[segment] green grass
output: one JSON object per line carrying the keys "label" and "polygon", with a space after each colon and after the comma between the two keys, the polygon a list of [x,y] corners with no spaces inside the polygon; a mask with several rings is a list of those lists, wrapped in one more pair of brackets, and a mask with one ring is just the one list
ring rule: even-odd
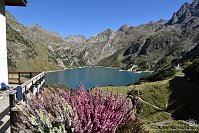
{"label": "green grass", "polygon": [[169,69],[164,69],[153,73],[152,75],[146,76],[142,78],[137,82],[134,84],[139,84],[143,82],[154,82],[163,80],[172,78],[173,77],[176,75],[176,71],[175,68],[167,68]]}
{"label": "green grass", "polygon": [[[199,85],[188,82],[184,76],[183,72],[176,72],[175,75],[169,78],[168,77],[164,80],[153,82],[141,82],[140,84],[127,86],[117,87],[110,86],[102,88],[104,93],[108,90],[115,93],[119,93],[125,96],[132,95],[139,95],[140,98],[149,103],[149,105],[142,101],[139,101],[136,114],[140,120],[144,123],[146,129],[151,133],[160,133],[158,132],[168,133],[173,132],[178,133],[187,133],[186,129],[196,129],[188,126],[182,120],[187,121],[185,120],[192,119],[199,121],[199,94]],[[161,128],[162,130],[157,126],[151,126],[151,124],[168,120],[172,120],[172,118],[176,120],[168,124]],[[174,130],[179,128],[178,124],[182,126],[180,130]],[[197,128],[197,131],[192,132],[199,132],[199,128]],[[159,109],[155,108],[151,105],[158,107]]]}
{"label": "green grass", "polygon": [[199,121],[199,85],[197,85],[187,81],[186,80],[184,77],[175,77],[174,79],[170,81],[170,87],[172,92],[170,96],[169,97],[169,105],[167,109],[167,111],[171,112],[172,113],[172,117],[178,120],[182,120],[193,119]]}
{"label": "green grass", "polygon": [[122,95],[127,97],[129,95],[127,93],[131,91],[132,89],[132,87],[130,86],[123,86],[119,87],[115,86],[109,86],[105,87],[102,87],[102,90],[104,94],[108,91],[108,92],[119,93],[117,94],[122,94]]}
{"label": "green grass", "polygon": [[195,59],[191,65],[187,66],[188,67],[184,69],[183,72],[185,73],[185,77],[190,79],[190,81],[194,83],[199,85],[198,80],[199,82],[199,58],[197,59]]}
{"label": "green grass", "polygon": [[150,133],[173,133],[171,132],[176,133],[198,133],[199,131],[199,127],[196,127],[190,126],[185,122],[187,121],[183,121],[179,120],[178,121],[174,121],[165,125],[161,126],[162,127],[156,126],[151,126],[149,130]]}
{"label": "green grass", "polygon": [[17,31],[13,29],[8,25],[7,26],[7,40],[14,43],[19,43],[24,46],[24,51],[23,51],[26,55],[28,58],[29,59],[34,59],[38,54],[35,49],[33,44],[34,43],[26,39]]}
{"label": "green grass", "polygon": [[[143,83],[140,85],[135,85],[119,87],[108,86],[103,88],[103,92],[106,93],[106,91],[122,94],[122,95],[127,96],[130,94],[138,92],[139,89],[139,95],[143,100],[164,110],[168,104],[168,99],[170,94],[169,87],[169,80],[164,80],[162,81],[147,83]],[[137,110],[137,116],[143,120],[148,122],[151,123],[160,121],[165,120],[170,118],[170,115],[162,111],[148,105],[140,101],[139,104],[139,106]]]}
{"label": "green grass", "polygon": [[134,89],[139,90],[140,94],[140,97],[144,100],[150,103],[159,107],[160,108],[164,109],[168,103],[168,98],[170,93],[169,89],[168,80],[165,80],[163,81],[151,83],[146,83],[136,87],[136,88]]}
{"label": "green grass", "polygon": [[138,106],[137,113],[138,118],[139,118],[147,124],[149,124],[159,122],[166,120],[170,118],[170,115],[160,110],[154,108],[146,104],[142,103],[141,102]]}
{"label": "green grass", "polygon": [[157,109],[153,107],[142,102],[141,103],[139,109],[138,107],[138,112],[137,112],[139,117],[143,120],[145,120],[151,122],[157,122],[165,120],[170,118],[170,115],[166,113],[163,111],[166,107],[168,104],[168,100],[170,93],[168,84],[168,80],[166,80],[162,81],[149,83],[145,83],[140,85],[138,85],[133,89],[135,90],[139,90],[139,94],[141,98],[145,101],[162,109],[162,110]]}

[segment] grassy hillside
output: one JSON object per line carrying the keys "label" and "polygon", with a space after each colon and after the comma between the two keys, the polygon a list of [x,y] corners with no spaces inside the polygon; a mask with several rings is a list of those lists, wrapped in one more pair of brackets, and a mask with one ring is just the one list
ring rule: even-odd
{"label": "grassy hillside", "polygon": [[65,68],[58,64],[62,61],[58,62],[58,59],[53,56],[55,50],[61,47],[65,48],[69,47],[69,44],[64,41],[58,34],[44,30],[43,28],[37,25],[35,25],[28,27],[21,24],[8,12],[6,12],[7,32],[7,37],[8,57],[8,61],[9,71],[35,71],[52,70],[61,69]]}
{"label": "grassy hillside", "polygon": [[[139,119],[143,124],[144,129],[151,133],[161,132],[170,133],[172,128],[174,132],[185,133],[188,131],[187,130],[195,132],[199,132],[199,127],[194,125],[195,126],[189,126],[187,122],[190,118],[196,121],[199,121],[199,96],[198,98],[199,92],[199,85],[195,84],[190,81],[187,81],[185,76],[182,72],[178,71],[168,76],[168,71],[162,71],[165,73],[157,72],[147,78],[141,80],[138,85],[134,85],[119,87],[104,87],[103,90],[105,92],[107,91],[122,94],[126,96],[132,95],[140,97],[138,99],[139,102],[137,110],[137,115]],[[150,81],[151,77],[154,79],[159,79],[157,80]]]}
{"label": "grassy hillside", "polygon": [[[107,91],[122,94],[126,96],[131,95],[137,95],[139,92],[139,97],[142,99],[139,99],[139,103],[137,113],[138,117],[147,122],[151,123],[160,121],[169,118],[169,115],[163,111],[161,110],[164,110],[168,104],[168,99],[170,94],[169,85],[169,80],[165,80],[156,82],[148,83],[143,83],[139,85],[135,85],[119,87],[104,87],[103,89],[105,93]],[[150,105],[153,105],[157,107],[158,108],[156,108]],[[150,103],[148,104],[144,103],[146,102]]]}

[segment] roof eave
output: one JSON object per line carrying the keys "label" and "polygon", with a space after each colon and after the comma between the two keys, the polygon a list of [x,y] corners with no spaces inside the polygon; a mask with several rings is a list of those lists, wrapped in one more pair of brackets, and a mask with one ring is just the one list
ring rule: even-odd
{"label": "roof eave", "polygon": [[26,6],[27,4],[27,0],[5,0],[5,5],[8,6]]}

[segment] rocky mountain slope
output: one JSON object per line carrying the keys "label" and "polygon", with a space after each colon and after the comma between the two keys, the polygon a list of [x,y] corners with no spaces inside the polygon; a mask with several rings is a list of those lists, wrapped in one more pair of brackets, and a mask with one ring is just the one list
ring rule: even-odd
{"label": "rocky mountain slope", "polygon": [[69,35],[69,36],[65,38],[65,41],[69,43],[69,44],[78,45],[76,44],[81,44],[85,42],[87,38],[85,36],[81,35]]}
{"label": "rocky mountain slope", "polygon": [[150,23],[137,26],[133,26],[123,25],[116,31],[108,29],[87,39],[83,36],[79,35],[69,36],[64,39],[56,33],[47,31],[38,25],[34,25],[27,27],[21,24],[11,15],[7,12],[7,32],[9,69],[18,70],[44,70],[61,69],[69,67],[88,66],[92,66],[96,65],[117,67],[125,69],[144,70],[157,70],[169,66],[172,60],[184,58],[192,53],[191,51],[195,51],[196,55],[198,51],[199,31],[199,0],[194,0],[192,4],[185,3],[172,17],[169,21],[164,20],[160,20],[156,22],[150,22]]}
{"label": "rocky mountain slope", "polygon": [[167,21],[161,20],[157,22],[152,22],[148,24],[138,26],[134,27],[130,27],[126,25],[124,25],[116,32],[111,29],[108,29],[103,32],[102,32],[97,35],[93,36],[88,39],[81,45],[71,48],[66,51],[65,50],[66,59],[69,63],[70,61],[70,66],[83,66],[87,65],[91,66],[95,65],[103,59],[108,57],[112,55],[117,52],[117,51],[127,47],[133,43],[137,39],[145,37],[155,31]]}
{"label": "rocky mountain slope", "polygon": [[56,50],[64,49],[68,49],[71,45],[69,44],[65,41],[56,33],[49,32],[44,29],[38,25],[33,25],[28,27],[24,26],[17,21],[12,15],[7,12],[6,11],[7,21],[7,38],[8,56],[8,60],[9,70],[31,71],[37,71],[53,69],[60,69],[62,65],[62,60],[57,57],[56,56]]}
{"label": "rocky mountain slope", "polygon": [[113,55],[109,57],[104,59],[97,64],[100,65],[122,67],[126,69],[133,69],[131,68],[145,70],[147,69],[152,70],[156,70],[161,68],[166,67],[170,64],[173,59],[179,59],[183,57],[188,52],[195,48],[198,44],[199,38],[198,39],[199,33],[199,0],[194,0],[192,4],[185,3],[173,16],[168,22],[161,26],[153,33],[133,41],[132,45],[119,51]]}

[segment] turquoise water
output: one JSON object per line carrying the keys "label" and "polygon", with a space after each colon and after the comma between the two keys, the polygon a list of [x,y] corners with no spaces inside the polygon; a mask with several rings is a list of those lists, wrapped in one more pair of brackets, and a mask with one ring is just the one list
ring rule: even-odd
{"label": "turquoise water", "polygon": [[104,86],[108,85],[121,86],[127,85],[131,83],[133,83],[137,81],[142,77],[146,75],[150,75],[150,73],[148,72],[143,72],[139,73],[124,71],[116,71],[118,70],[113,68],[93,67],[85,67],[87,68],[68,69],[68,70],[53,72],[47,73],[45,76],[46,82],[47,84],[56,85],[66,85],[70,87],[71,88],[75,88],[78,86],[80,82],[83,82],[84,85],[86,89],[87,89],[98,86]]}

